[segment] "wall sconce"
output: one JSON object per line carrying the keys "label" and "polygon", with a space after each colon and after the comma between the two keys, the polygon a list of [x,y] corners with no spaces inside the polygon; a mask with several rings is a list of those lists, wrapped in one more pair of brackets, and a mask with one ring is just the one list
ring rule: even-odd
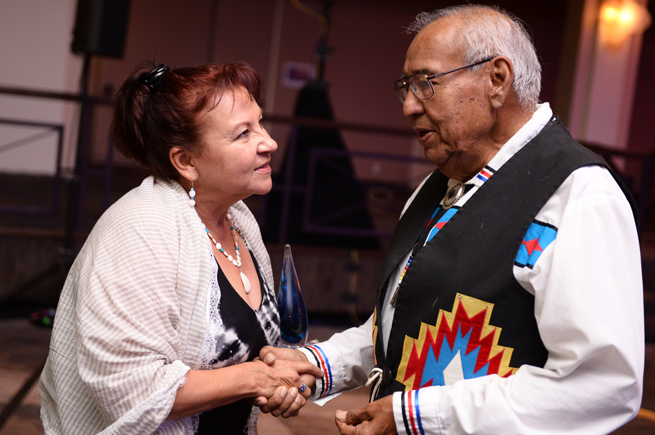
{"label": "wall sconce", "polygon": [[601,42],[610,49],[618,49],[632,36],[643,32],[651,25],[651,17],[647,9],[641,4],[634,0],[604,0],[601,5],[599,15],[599,34]]}

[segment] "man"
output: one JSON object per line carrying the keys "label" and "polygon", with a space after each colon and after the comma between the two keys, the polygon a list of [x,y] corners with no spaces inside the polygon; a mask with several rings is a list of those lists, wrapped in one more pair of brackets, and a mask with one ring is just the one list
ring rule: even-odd
{"label": "man", "polygon": [[644,351],[642,287],[638,238],[631,204],[601,159],[574,141],[547,103],[538,104],[541,70],[532,42],[520,22],[504,12],[484,6],[464,5],[419,15],[410,29],[418,32],[407,51],[402,78],[393,85],[427,158],[439,168],[419,187],[406,206],[382,266],[375,314],[362,326],[337,334],[326,342],[305,347],[301,352],[266,348],[260,355],[266,362],[279,358],[307,358],[320,366],[326,375],[312,384],[315,399],[361,385],[371,372],[372,402],[361,409],[337,412],[336,422],[342,434],[447,433],[521,434],[569,432],[607,434],[636,415],[641,400]]}

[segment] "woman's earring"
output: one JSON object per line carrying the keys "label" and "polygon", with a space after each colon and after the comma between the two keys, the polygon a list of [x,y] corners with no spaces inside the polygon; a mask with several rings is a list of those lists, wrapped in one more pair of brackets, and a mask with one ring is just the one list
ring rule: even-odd
{"label": "woman's earring", "polygon": [[191,187],[189,193],[189,195],[190,199],[188,203],[190,207],[195,207],[195,197],[196,193],[194,189],[194,184],[192,180],[191,185]]}

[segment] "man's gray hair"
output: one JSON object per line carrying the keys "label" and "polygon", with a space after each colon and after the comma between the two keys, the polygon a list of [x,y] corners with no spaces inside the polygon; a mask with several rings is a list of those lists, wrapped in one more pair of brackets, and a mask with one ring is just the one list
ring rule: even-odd
{"label": "man's gray hair", "polygon": [[499,56],[505,56],[509,58],[514,68],[514,79],[512,85],[518,100],[522,107],[528,110],[533,110],[538,101],[541,88],[541,69],[532,40],[521,20],[507,12],[496,7],[471,4],[466,4],[436,10],[432,12],[423,12],[416,16],[415,20],[407,29],[407,33],[417,33],[427,25],[436,20],[446,17],[456,17],[462,19],[462,26],[461,33],[464,38],[464,45],[461,50],[464,63],[474,63],[488,57]]}

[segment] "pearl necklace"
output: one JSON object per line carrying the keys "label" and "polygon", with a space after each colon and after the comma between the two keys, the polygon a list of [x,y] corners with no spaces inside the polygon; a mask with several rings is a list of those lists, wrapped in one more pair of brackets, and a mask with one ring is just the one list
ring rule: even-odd
{"label": "pearl necklace", "polygon": [[241,270],[242,263],[238,243],[235,227],[234,221],[231,215],[228,212],[227,217],[230,222],[230,230],[232,234],[234,242],[236,254],[236,259],[230,254],[228,254],[222,246],[212,235],[207,227],[205,225],[205,231],[206,233],[215,245],[219,252],[225,255],[225,256],[233,265],[239,269],[241,279],[246,293],[249,294],[251,290],[251,284],[248,278]]}

